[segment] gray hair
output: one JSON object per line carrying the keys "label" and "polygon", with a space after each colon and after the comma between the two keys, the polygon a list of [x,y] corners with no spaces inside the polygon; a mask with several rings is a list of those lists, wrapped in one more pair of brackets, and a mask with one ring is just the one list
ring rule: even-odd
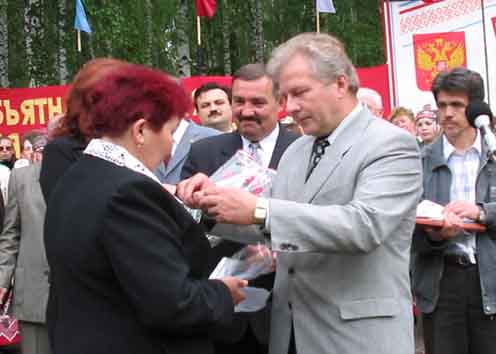
{"label": "gray hair", "polygon": [[350,82],[349,91],[355,95],[359,86],[358,76],[354,67],[347,55],[343,43],[335,37],[331,35],[322,33],[303,33],[294,37],[277,47],[272,53],[269,61],[267,65],[267,71],[272,77],[275,85],[279,87],[279,76],[282,68],[295,54],[300,54],[307,58],[314,73],[314,77],[318,80],[327,83],[335,81],[339,76],[343,75],[347,76]]}
{"label": "gray hair", "polygon": [[358,100],[362,102],[363,99],[370,98],[375,104],[375,105],[381,109],[383,109],[382,97],[381,96],[376,90],[370,88],[364,87],[360,87],[357,92],[357,96]]}

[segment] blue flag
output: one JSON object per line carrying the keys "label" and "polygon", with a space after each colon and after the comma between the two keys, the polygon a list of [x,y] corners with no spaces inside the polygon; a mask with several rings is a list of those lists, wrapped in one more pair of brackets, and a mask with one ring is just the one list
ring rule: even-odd
{"label": "blue flag", "polygon": [[88,22],[84,7],[83,2],[82,0],[76,0],[76,4],[75,17],[74,25],[75,29],[89,33],[92,33],[91,28]]}
{"label": "blue flag", "polygon": [[318,12],[327,13],[336,13],[336,11],[332,0],[317,0],[316,4],[317,10]]}

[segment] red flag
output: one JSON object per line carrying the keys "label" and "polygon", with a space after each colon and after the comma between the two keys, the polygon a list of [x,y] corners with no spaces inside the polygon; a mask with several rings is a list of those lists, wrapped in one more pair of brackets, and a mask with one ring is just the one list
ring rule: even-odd
{"label": "red flag", "polygon": [[215,14],[216,10],[216,0],[196,0],[196,10],[197,16],[212,18]]}
{"label": "red flag", "polygon": [[448,33],[440,33],[418,34],[413,34],[414,49],[416,72],[416,79],[418,88],[423,91],[430,91],[432,82],[439,72],[460,66],[467,67],[466,53],[465,32],[450,32]]}
{"label": "red flag", "polygon": [[493,28],[496,36],[496,17],[493,17],[492,20]]}

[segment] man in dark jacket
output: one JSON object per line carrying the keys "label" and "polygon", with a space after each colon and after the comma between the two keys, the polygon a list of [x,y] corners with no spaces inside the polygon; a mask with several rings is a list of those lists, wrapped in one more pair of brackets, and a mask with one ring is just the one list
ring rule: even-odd
{"label": "man in dark jacket", "polygon": [[[283,153],[292,142],[297,139],[298,135],[287,130],[278,123],[279,101],[272,80],[267,74],[262,64],[248,64],[239,69],[233,76],[232,93],[232,105],[233,115],[238,127],[237,131],[206,138],[192,144],[188,158],[183,167],[181,175],[182,180],[200,172],[210,176],[239,150],[243,149],[249,153],[265,167],[276,169]],[[258,312],[240,314],[236,317],[229,344],[216,342],[216,354],[246,353],[253,354],[262,354],[267,353],[268,349],[267,345],[269,336],[269,308],[266,307]],[[244,245],[224,240],[213,248],[209,262],[210,272],[223,257],[228,257],[242,249]],[[254,284],[272,290],[274,278],[273,273],[268,276],[258,277]]]}
{"label": "man in dark jacket", "polygon": [[[496,274],[496,163],[489,157],[478,130],[470,126],[464,110],[470,102],[484,99],[483,80],[478,73],[461,67],[439,74],[434,81],[432,88],[439,110],[440,125],[445,132],[423,151],[423,176],[424,198],[444,206],[443,214],[444,218],[443,226],[437,229],[417,227],[413,240],[413,285],[418,307],[423,314],[424,334],[427,354],[485,354],[494,353],[496,346]],[[486,225],[487,232],[464,232],[461,225],[466,219]]]}

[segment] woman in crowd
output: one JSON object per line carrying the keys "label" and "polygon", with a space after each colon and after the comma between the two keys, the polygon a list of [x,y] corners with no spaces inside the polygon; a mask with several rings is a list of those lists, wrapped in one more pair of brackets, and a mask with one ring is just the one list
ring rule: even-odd
{"label": "woman in crowd", "polygon": [[89,106],[85,99],[85,93],[100,79],[115,69],[128,64],[119,60],[107,58],[98,58],[87,62],[75,77],[68,94],[66,103],[67,111],[65,115],[59,118],[56,126],[51,134],[52,141],[45,148],[40,177],[40,182],[45,201],[48,202],[49,197],[59,179],[67,170],[72,164],[80,158],[84,149],[93,136],[93,132],[92,128],[88,126],[87,111]]}
{"label": "woman in crowd", "polygon": [[415,117],[411,110],[401,106],[398,106],[392,110],[388,118],[391,123],[407,131],[414,136],[416,136]]}
{"label": "woman in crowd", "polygon": [[151,171],[169,157],[172,145],[172,134],[189,105],[187,95],[178,84],[163,73],[136,65],[124,65],[112,71],[85,93],[83,101],[88,103],[84,124],[92,129],[91,136],[99,137],[90,141],[79,160],[61,177],[51,196],[47,211],[45,230],[45,244],[52,277],[47,316],[50,337],[55,354],[160,353],[213,353],[210,332],[230,324],[235,304],[243,299],[241,289],[247,282],[236,278],[208,280],[204,267],[210,247],[202,229],[174,197],[164,189]]}
{"label": "woman in crowd", "polygon": [[431,143],[435,140],[439,133],[439,127],[437,123],[437,113],[429,108],[431,107],[426,107],[416,114],[416,123],[417,135],[421,142],[421,147],[425,146]]}

